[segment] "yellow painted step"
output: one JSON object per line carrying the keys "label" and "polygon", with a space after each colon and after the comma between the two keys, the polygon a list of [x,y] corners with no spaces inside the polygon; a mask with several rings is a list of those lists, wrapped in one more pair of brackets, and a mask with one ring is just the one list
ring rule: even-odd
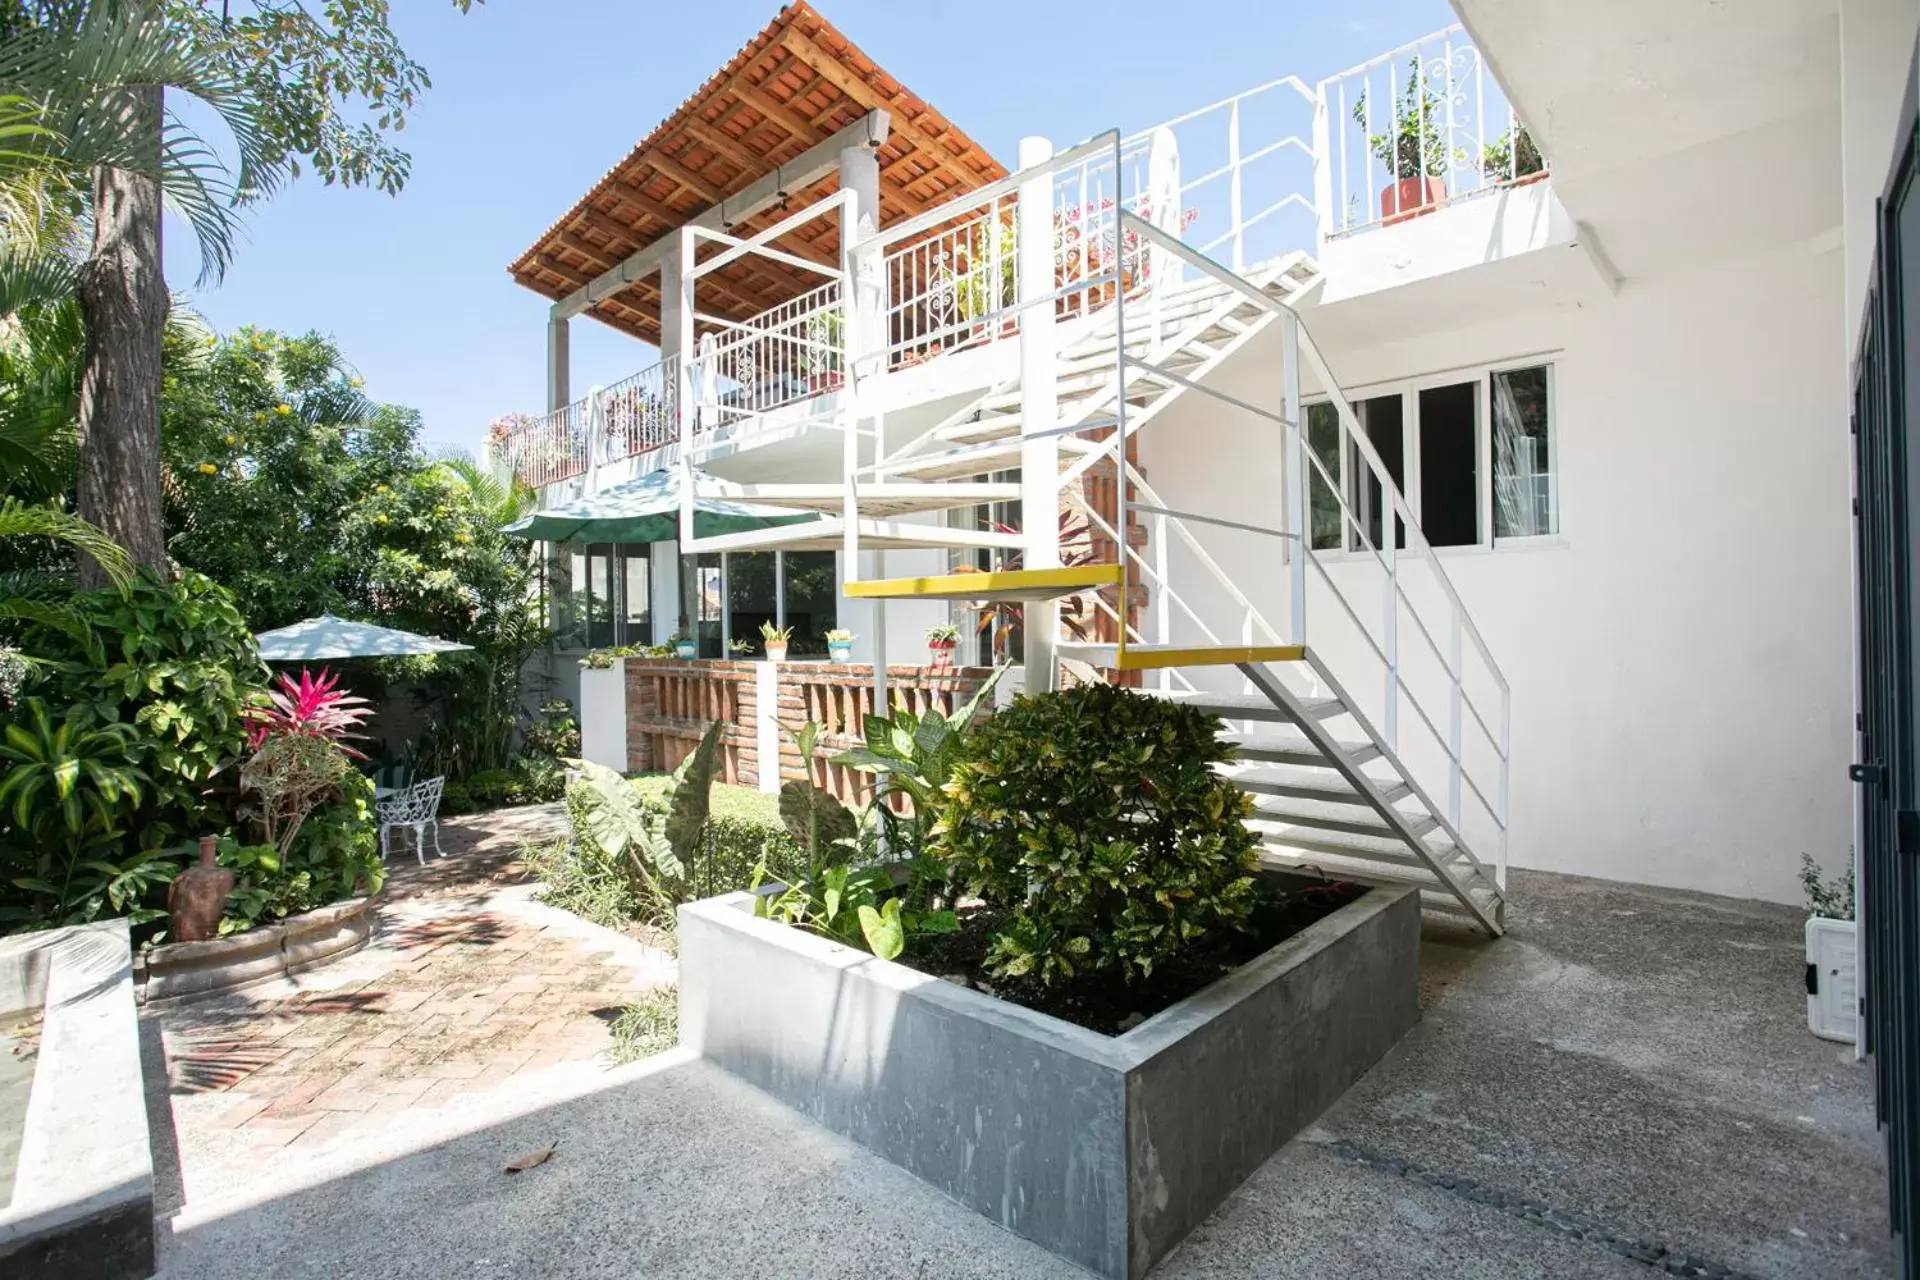
{"label": "yellow painted step", "polygon": [[1103,644],[1061,643],[1057,649],[1059,657],[1077,659],[1095,667],[1116,670],[1146,670],[1200,666],[1299,661],[1304,658],[1305,646],[1272,644],[1262,645],[1190,646],[1146,644]]}
{"label": "yellow painted step", "polygon": [[843,593],[850,598],[885,599],[899,598],[940,599],[997,603],[1052,599],[1096,588],[1119,585],[1122,581],[1121,565],[1115,564],[948,574],[934,576],[847,582]]}

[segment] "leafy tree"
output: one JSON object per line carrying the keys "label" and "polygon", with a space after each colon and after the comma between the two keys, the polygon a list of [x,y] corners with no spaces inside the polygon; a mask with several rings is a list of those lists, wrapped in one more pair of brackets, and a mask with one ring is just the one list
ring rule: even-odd
{"label": "leafy tree", "polygon": [[[79,510],[126,546],[137,563],[165,570],[160,472],[160,395],[167,296],[159,258],[162,196],[188,216],[201,247],[204,278],[220,275],[232,256],[237,209],[270,194],[306,162],[327,181],[397,192],[408,177],[410,159],[391,140],[429,81],[424,68],[406,56],[388,26],[387,0],[327,0],[316,9],[294,0],[24,0],[0,0],[0,127],[16,140],[14,163],[0,166],[0,197],[12,213],[0,251],[0,276],[47,301],[73,288],[85,321],[85,361],[78,394]],[[165,108],[169,88],[212,107],[231,133],[234,165]],[[97,573],[83,561],[83,581]],[[452,0],[464,12],[474,0]]]}
{"label": "leafy tree", "polygon": [[522,666],[548,637],[535,604],[533,565],[525,543],[500,533],[533,499],[522,485],[502,483],[464,457],[430,457],[418,446],[419,416],[414,410],[371,402],[332,342],[312,334],[293,338],[249,328],[211,346],[182,339],[170,352],[164,445],[170,551],[174,558],[230,586],[251,626],[261,631],[327,612],[359,617],[471,644],[474,652],[381,663],[377,675],[418,687],[430,713],[418,768],[459,778],[506,765],[520,710]]}

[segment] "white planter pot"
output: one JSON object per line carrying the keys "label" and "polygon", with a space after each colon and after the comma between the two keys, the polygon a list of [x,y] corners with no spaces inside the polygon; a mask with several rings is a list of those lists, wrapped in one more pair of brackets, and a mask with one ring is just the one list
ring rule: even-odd
{"label": "white planter pot", "polygon": [[1858,997],[1857,932],[1856,922],[1816,916],[1808,919],[1805,928],[1805,949],[1807,968],[1807,1013],[1809,1030],[1818,1037],[1845,1043],[1857,1042]]}

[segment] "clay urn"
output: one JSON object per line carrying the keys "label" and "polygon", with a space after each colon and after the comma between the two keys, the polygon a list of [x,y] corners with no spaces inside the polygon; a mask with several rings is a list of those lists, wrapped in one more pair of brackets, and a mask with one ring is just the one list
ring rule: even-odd
{"label": "clay urn", "polygon": [[234,872],[216,864],[217,840],[212,836],[202,836],[199,841],[199,861],[175,878],[169,887],[169,940],[176,942],[202,941],[218,937],[227,900],[235,882]]}

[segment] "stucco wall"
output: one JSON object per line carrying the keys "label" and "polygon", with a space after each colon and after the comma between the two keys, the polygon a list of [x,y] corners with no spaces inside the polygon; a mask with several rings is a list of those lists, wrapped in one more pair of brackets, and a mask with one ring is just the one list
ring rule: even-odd
{"label": "stucco wall", "polygon": [[[1842,369],[1828,354],[1842,318],[1842,272],[1838,246],[1816,253],[1800,247],[1626,285],[1617,296],[1453,329],[1441,314],[1425,337],[1327,351],[1334,373],[1347,388],[1541,352],[1553,352],[1562,535],[1548,546],[1443,552],[1444,565],[1513,685],[1512,863],[1524,866],[1778,900],[1798,899],[1795,871],[1803,850],[1837,868],[1849,844],[1850,651],[1848,460]],[[1281,483],[1276,427],[1192,395],[1146,429],[1142,452],[1148,475],[1169,504],[1276,524]],[[1285,565],[1276,543],[1212,531],[1202,537],[1272,621],[1285,627]],[[1363,700],[1379,698],[1377,668],[1341,630],[1330,598],[1317,587],[1309,602],[1309,640]],[[1226,389],[1264,403],[1278,403],[1277,337],[1253,346],[1226,372]],[[1239,634],[1239,611],[1221,593],[1181,588],[1222,631]],[[1175,581],[1199,588],[1189,558],[1174,552]],[[1344,582],[1369,572],[1355,563],[1335,570]],[[1402,623],[1402,653],[1419,652]],[[1402,739],[1418,740],[1405,710]]]}

